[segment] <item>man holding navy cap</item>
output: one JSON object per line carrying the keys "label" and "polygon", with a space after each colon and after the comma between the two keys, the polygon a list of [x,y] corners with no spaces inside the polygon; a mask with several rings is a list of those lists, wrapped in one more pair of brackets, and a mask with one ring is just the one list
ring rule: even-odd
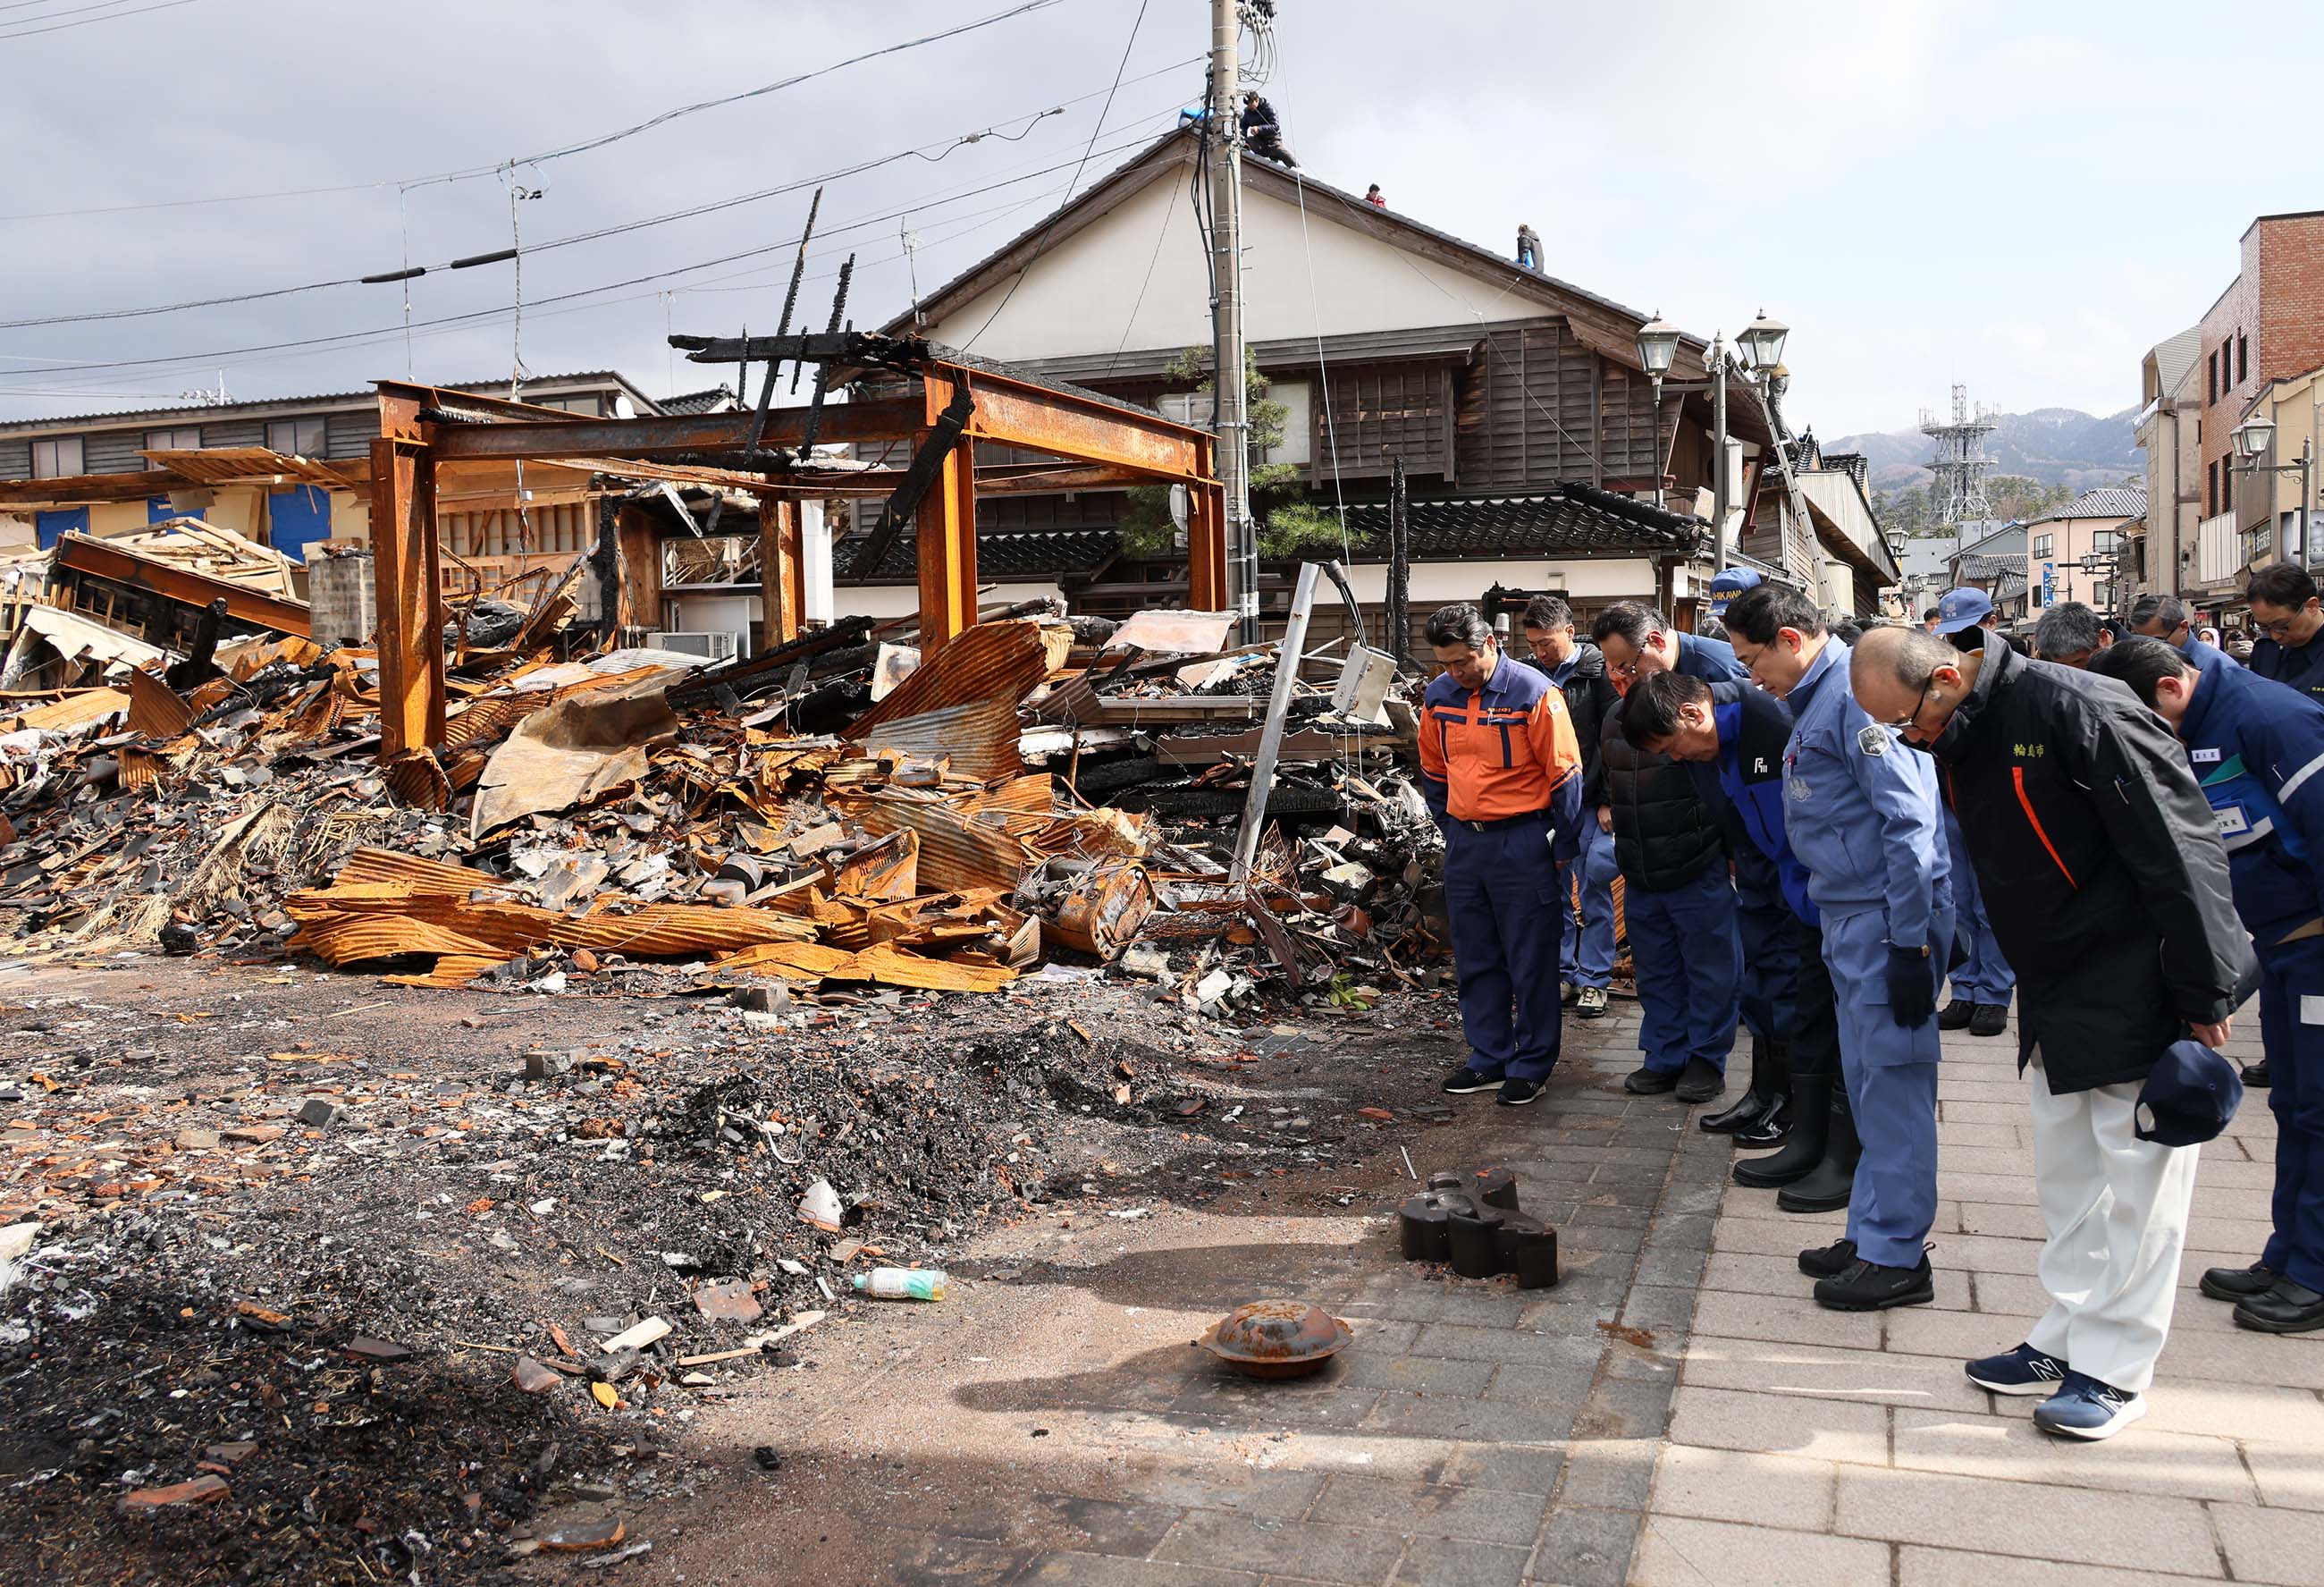
{"label": "man holding navy cap", "polygon": [[1931,634],[1884,629],[1867,635],[1850,677],[1862,710],[1929,750],[1944,771],[1978,881],[1997,905],[1991,920],[2019,979],[2019,1068],[2027,1072],[2037,1195],[2048,1234],[2037,1270],[2052,1303],[2016,1348],[1966,1364],[1970,1380],[1997,1393],[2047,1396],[2033,1415],[2035,1426],[2063,1438],[2104,1439],[2139,1417],[2172,1316],[2199,1151],[2141,1135],[2143,1087],[2184,1036],[2217,1049],[2229,1038],[2231,1014],[2258,979],[2249,938],[2236,911],[2218,825],[2181,747],[2162,720],[2113,678],[2024,660],[1995,633],[1971,627],[1966,650]]}

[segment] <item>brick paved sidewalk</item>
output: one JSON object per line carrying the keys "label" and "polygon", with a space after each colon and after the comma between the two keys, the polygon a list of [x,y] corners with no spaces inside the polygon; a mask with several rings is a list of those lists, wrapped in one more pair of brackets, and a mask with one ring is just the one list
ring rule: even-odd
{"label": "brick paved sidewalk", "polygon": [[[2177,1312],[2144,1420],[2102,1445],[2061,1444],[2031,1427],[2032,1399],[1989,1396],[1962,1378],[1961,1361],[2015,1345],[2046,1302],[2034,1275],[2041,1232],[2014,1029],[2003,1038],[1947,1034],[1941,1081],[1936,1305],[1870,1315],[1819,1309],[1794,1263],[1799,1249],[1838,1238],[1841,1216],[1791,1217],[1775,1212],[1772,1192],[1725,1190],[1630,1580],[1637,1587],[1891,1582],[1908,1587],[2124,1587],[2199,1579],[2324,1584],[2324,1336],[2273,1337],[2235,1328],[2227,1307],[2193,1288],[2205,1266],[2251,1262],[2265,1237],[2274,1130],[2264,1093],[2252,1091],[2228,1134],[2204,1149]],[[2237,1017],[2236,1060],[2258,1056],[2255,1005]]]}

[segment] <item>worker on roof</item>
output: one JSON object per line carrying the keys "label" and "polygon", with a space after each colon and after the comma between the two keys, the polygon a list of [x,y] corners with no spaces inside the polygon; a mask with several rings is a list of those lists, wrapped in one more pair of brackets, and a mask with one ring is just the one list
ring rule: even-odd
{"label": "worker on roof", "polygon": [[1517,245],[1517,263],[1524,269],[1538,271],[1542,268],[1540,238],[1529,223],[1521,223],[1518,229]]}
{"label": "worker on roof", "polygon": [[1276,112],[1268,102],[1254,90],[1245,92],[1240,125],[1247,150],[1261,158],[1287,168],[1296,168],[1297,162],[1282,142],[1280,124]]}
{"label": "worker on roof", "polygon": [[1364,196],[1367,202],[1379,208],[1386,208],[1386,201],[1379,183],[1372,183],[1368,188]]}
{"label": "worker on roof", "polygon": [[1560,1052],[1559,972],[1562,914],[1543,905],[1555,894],[1558,864],[1576,856],[1583,778],[1581,757],[1563,694],[1541,672],[1506,657],[1478,608],[1463,604],[1442,607],[1427,619],[1425,633],[1443,671],[1425,690],[1417,734],[1425,796],[1446,838],[1444,877],[1467,1058],[1443,1084],[1453,1095],[1497,1090],[1501,1105],[1523,1105],[1537,1097]]}

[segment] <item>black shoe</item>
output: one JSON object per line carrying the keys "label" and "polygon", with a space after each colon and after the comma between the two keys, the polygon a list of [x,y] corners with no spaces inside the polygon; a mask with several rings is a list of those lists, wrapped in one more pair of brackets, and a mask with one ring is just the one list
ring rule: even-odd
{"label": "black shoe", "polygon": [[1688,1060],[1675,1084],[1674,1092],[1676,1101],[1688,1105],[1697,1105],[1716,1099],[1724,1088],[1724,1076],[1718,1067],[1703,1058],[1694,1057]]}
{"label": "black shoe", "polygon": [[1792,1104],[1788,1096],[1779,1095],[1773,1099],[1773,1105],[1756,1121],[1748,1126],[1732,1130],[1730,1138],[1737,1148],[1748,1150],[1765,1150],[1783,1145],[1790,1136],[1793,1124]]}
{"label": "black shoe", "polygon": [[2242,1327],[2274,1333],[2301,1333],[2324,1329],[2324,1294],[2309,1288],[2284,1276],[2264,1293],[2249,1297],[2237,1304],[2232,1315],[2235,1322]]}
{"label": "black shoe", "polygon": [[1776,1204],[1781,1211],[1796,1213],[1815,1213],[1844,1208],[1850,1200],[1856,1167],[1862,1149],[1847,1103],[1845,1088],[1834,1085],[1829,1134],[1822,1159],[1805,1176],[1779,1190]]}
{"label": "black shoe", "polygon": [[1979,1004],[1975,1006],[1969,1026],[1969,1032],[1974,1037],[1987,1038],[2002,1035],[2006,1031],[2009,1008],[2005,1004]]}
{"label": "black shoe", "polygon": [[1441,1089],[1448,1094],[1464,1094],[1501,1089],[1505,1082],[1500,1077],[1485,1075],[1465,1064],[1445,1080]]}
{"label": "black shoe", "polygon": [[1960,1030],[1970,1025],[1977,1006],[1966,999],[1955,997],[1937,1015],[1937,1023],[1941,1030]]}
{"label": "black shoe", "polygon": [[2267,1089],[2272,1085],[2268,1060],[2264,1058],[2257,1062],[2242,1067],[2241,1078],[2247,1088]]}
{"label": "black shoe", "polygon": [[1839,1277],[1857,1261],[1857,1245],[1852,1240],[1843,1239],[1831,1245],[1800,1251],[1797,1260],[1800,1270],[1804,1274],[1820,1279]]}
{"label": "black shoe", "polygon": [[1751,1073],[1749,1087],[1733,1106],[1698,1119],[1699,1127],[1708,1132],[1732,1133],[1747,1130],[1775,1109],[1784,1093],[1781,1085],[1775,1081],[1774,1073],[1781,1062],[1775,1053],[1775,1044],[1764,1038],[1753,1036],[1750,1046]]}
{"label": "black shoe", "polygon": [[1830,1075],[1794,1076],[1792,1083],[1793,1126],[1781,1149],[1767,1157],[1736,1162],[1731,1174],[1736,1184],[1753,1188],[1775,1188],[1794,1183],[1812,1172],[1823,1158],[1829,1136],[1830,1098],[1837,1082]]}
{"label": "black shoe", "polygon": [[1659,1072],[1642,1066],[1627,1076],[1624,1082],[1624,1091],[1636,1095],[1661,1094],[1673,1091],[1678,1084],[1678,1074],[1674,1072]]}
{"label": "black shoe", "polygon": [[1925,1256],[1914,1268],[1888,1267],[1858,1259],[1841,1273],[1818,1281],[1812,1289],[1815,1301],[1828,1308],[1849,1311],[1870,1311],[1905,1306],[1931,1304],[1934,1298],[1932,1269]]}
{"label": "black shoe", "polygon": [[1499,1106],[1522,1106],[1534,1101],[1543,1093],[1544,1082],[1511,1077],[1501,1082],[1497,1102]]}
{"label": "black shoe", "polygon": [[2277,1283],[2281,1276],[2259,1261],[2246,1268],[2215,1268],[2207,1269],[2198,1285],[2202,1294],[2216,1300],[2236,1303],[2267,1292]]}

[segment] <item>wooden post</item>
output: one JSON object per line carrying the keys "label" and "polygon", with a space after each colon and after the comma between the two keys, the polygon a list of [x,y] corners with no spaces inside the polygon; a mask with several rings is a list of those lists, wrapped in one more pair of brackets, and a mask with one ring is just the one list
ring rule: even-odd
{"label": "wooden post", "polygon": [[[965,438],[945,455],[939,479],[922,499],[916,514],[920,627],[919,644],[924,659],[976,622],[978,582],[973,440]],[[951,383],[930,377],[924,382],[928,425],[932,428],[952,397]]]}
{"label": "wooden post", "polygon": [[617,615],[621,624],[651,631],[662,628],[662,573],[660,540],[654,531],[650,516],[640,503],[626,503],[618,510],[617,531],[621,595]]}
{"label": "wooden post", "polygon": [[789,641],[798,635],[805,607],[805,572],[798,504],[794,499],[761,496],[759,505],[763,641],[769,647]]}
{"label": "wooden post", "polygon": [[371,443],[373,505],[371,528],[379,619],[378,652],[382,693],[380,756],[383,761],[408,749],[442,745],[445,738],[446,697],[440,570],[437,538],[433,460],[425,442],[381,437]]}

